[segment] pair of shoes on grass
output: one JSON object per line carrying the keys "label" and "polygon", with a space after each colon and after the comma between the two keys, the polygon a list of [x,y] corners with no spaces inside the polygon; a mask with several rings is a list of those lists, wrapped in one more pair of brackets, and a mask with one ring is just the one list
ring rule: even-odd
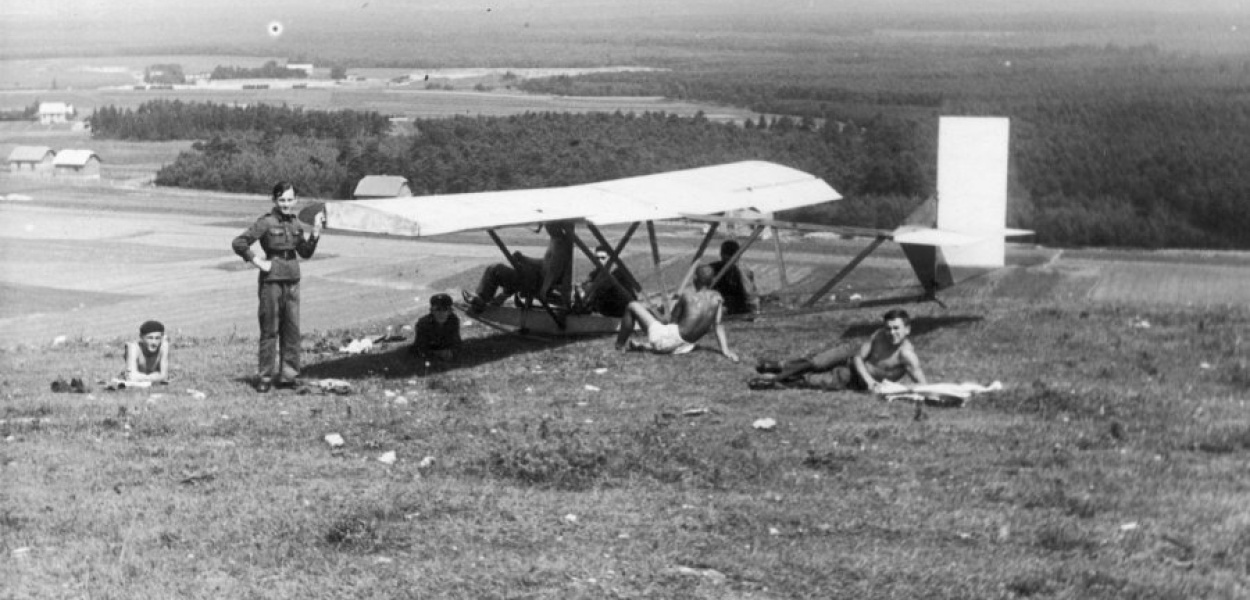
{"label": "pair of shoes on grass", "polygon": [[758,377],[750,379],[747,383],[749,389],[758,391],[769,390],[779,390],[788,389],[792,387],[785,382],[774,377]]}
{"label": "pair of shoes on grass", "polygon": [[780,362],[771,360],[760,359],[755,367],[756,372],[762,374],[767,374],[771,373],[773,374],[780,373],[783,367]]}
{"label": "pair of shoes on grass", "polygon": [[299,383],[294,380],[285,380],[285,379],[273,381],[263,379],[257,382],[255,389],[259,393],[267,393],[275,388],[280,389],[294,389],[298,387]]}
{"label": "pair of shoes on grass", "polygon": [[66,382],[63,378],[59,378],[51,383],[51,391],[55,393],[88,393],[91,389],[79,378],[73,378],[70,382]]}

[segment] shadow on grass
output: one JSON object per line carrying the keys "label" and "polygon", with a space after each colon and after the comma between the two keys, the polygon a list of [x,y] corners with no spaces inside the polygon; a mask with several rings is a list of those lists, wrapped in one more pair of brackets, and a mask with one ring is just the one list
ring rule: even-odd
{"label": "shadow on grass", "polygon": [[[942,316],[938,317],[916,317],[912,319],[910,337],[922,336],[937,330],[949,327],[957,327],[966,324],[980,322],[985,319],[981,316]],[[879,319],[871,322],[854,324],[846,328],[842,334],[842,339],[855,338],[866,338],[883,326]]]}
{"label": "shadow on grass", "polygon": [[573,343],[579,339],[561,339],[545,340],[500,333],[483,337],[464,340],[460,350],[453,361],[429,361],[427,368],[426,361],[410,353],[411,343],[397,344],[384,351],[334,358],[304,367],[302,376],[306,378],[362,379],[367,377],[410,378],[449,372],[471,368],[512,356],[542,351]]}

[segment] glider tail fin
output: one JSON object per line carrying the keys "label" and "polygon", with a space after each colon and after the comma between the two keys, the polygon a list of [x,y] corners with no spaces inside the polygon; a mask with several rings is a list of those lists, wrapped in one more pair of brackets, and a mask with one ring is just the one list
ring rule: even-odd
{"label": "glider tail fin", "polygon": [[1009,130],[1009,118],[941,117],[939,125],[937,196],[924,203],[907,220],[908,224],[899,230],[931,228],[976,239],[970,243],[924,245],[901,242],[902,248],[928,295],[1005,266],[1005,237],[1014,233],[1006,229],[1006,210]]}

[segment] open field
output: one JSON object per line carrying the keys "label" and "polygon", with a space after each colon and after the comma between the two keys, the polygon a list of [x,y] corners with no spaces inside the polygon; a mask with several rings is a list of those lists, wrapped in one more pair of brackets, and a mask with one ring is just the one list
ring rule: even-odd
{"label": "open field", "polygon": [[[701,111],[710,119],[741,122],[759,115],[746,109],[652,97],[579,97],[527,94],[509,89],[509,83],[520,79],[599,70],[615,71],[629,67],[608,67],[599,69],[517,68],[368,68],[349,71],[353,80],[334,83],[323,72],[308,80],[225,80],[167,90],[134,90],[131,86],[142,83],[143,69],[155,63],[180,63],[188,74],[211,70],[216,65],[256,68],[271,57],[183,56],[129,56],[0,60],[0,110],[16,110],[41,101],[61,101],[73,105],[83,120],[96,108],[109,105],[132,109],[156,99],[233,104],[262,103],[302,107],[311,110],[370,110],[393,116],[413,118],[433,118],[460,115],[503,116],[528,112],[662,112],[689,117]],[[271,89],[241,89],[247,83],[271,84]],[[393,84],[392,78],[411,77],[409,84]],[[455,89],[426,89],[428,85],[448,86]],[[308,85],[307,89],[291,89],[296,84]],[[508,73],[515,79],[504,81]]]}
{"label": "open field", "polygon": [[[677,358],[615,354],[606,339],[544,345],[469,327],[462,361],[447,369],[412,362],[400,344],[355,357],[335,352],[341,340],[408,323],[420,312],[411,297],[468,283],[498,251],[463,238],[418,242],[329,235],[304,269],[305,376],[348,380],[352,395],[254,395],[249,386],[255,347],[253,277],[228,250],[229,239],[268,204],[256,197],[102,188],[24,189],[33,201],[0,203],[1,305],[0,467],[0,597],[7,598],[832,598],[1243,598],[1250,593],[1250,494],[1245,477],[1250,430],[1245,404],[1250,368],[1243,339],[1250,317],[1243,300],[1221,305],[1240,255],[1229,255],[1219,273],[1190,268],[1172,252],[1164,262],[1105,260],[1017,248],[1014,254],[1027,264],[949,298],[949,308],[915,306],[914,338],[931,379],[1004,382],[1005,391],[975,398],[966,409],[919,408],[847,393],[751,392],[744,387],[753,361],[861,339],[874,329],[880,308],[729,325],[740,366],[706,350]],[[121,343],[144,318],[163,319],[173,329],[175,385],[152,390],[53,395],[47,384],[58,377],[106,378],[121,368]],[[1204,291],[1194,306],[1096,291],[1102,289],[1165,290],[1173,277]],[[811,249],[831,242],[805,240],[792,255],[796,270],[817,264]],[[692,247],[696,232],[673,229],[663,238],[664,249]],[[897,273],[899,258],[889,252],[867,265],[877,274]],[[767,245],[748,259],[766,272]],[[771,432],[751,426],[765,416],[778,422]],[[335,450],[322,439],[333,432],[347,441]]]}
{"label": "open field", "polygon": [[[32,198],[0,203],[1,298],[0,341],[7,345],[41,343],[58,335],[87,338],[126,336],[146,316],[161,317],[186,336],[248,335],[254,328],[253,274],[230,251],[228,242],[269,206],[265,198],[150,187],[133,188],[109,183],[72,185],[0,175],[0,193]],[[1031,301],[1107,302],[1143,306],[1243,306],[1250,297],[1250,255],[1233,252],[1112,253],[1080,250],[1061,252],[1015,245],[1010,252],[1011,268],[946,294],[952,300],[1006,298]],[[309,299],[302,316],[307,330],[328,330],[390,319],[412,321],[421,306],[413,299],[450,288],[472,287],[481,265],[498,260],[498,252],[474,234],[415,241],[359,236],[328,235],[305,270]],[[795,300],[812,291],[862,247],[861,242],[787,239],[787,298]],[[912,277],[900,252],[884,247],[836,291],[843,303],[852,294],[876,297],[914,294]],[[695,227],[671,227],[660,232],[668,261],[664,278],[669,287],[678,281],[700,234]],[[782,282],[769,241],[754,249],[751,258],[763,290],[776,291]],[[515,230],[507,238],[532,254],[541,254],[543,238]],[[630,259],[646,284],[656,281],[641,249]],[[356,298],[353,313],[344,315],[340,304]],[[30,297],[58,297],[57,303],[31,302]]]}

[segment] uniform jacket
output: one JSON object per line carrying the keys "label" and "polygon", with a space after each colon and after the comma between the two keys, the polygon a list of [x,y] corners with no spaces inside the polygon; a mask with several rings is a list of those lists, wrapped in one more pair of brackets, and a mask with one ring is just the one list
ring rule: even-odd
{"label": "uniform jacket", "polygon": [[301,278],[299,263],[296,256],[307,259],[312,257],[317,245],[317,239],[304,239],[305,226],[294,215],[288,216],[275,209],[259,217],[253,225],[232,241],[232,250],[246,262],[251,262],[255,256],[251,248],[252,244],[259,241],[266,258],[273,262],[269,272],[260,271],[258,279],[260,283],[275,282],[298,282]]}
{"label": "uniform jacket", "polygon": [[433,315],[428,314],[417,320],[414,344],[418,353],[425,354],[432,351],[457,349],[461,343],[459,318],[454,314],[450,314],[443,324],[438,323]]}

